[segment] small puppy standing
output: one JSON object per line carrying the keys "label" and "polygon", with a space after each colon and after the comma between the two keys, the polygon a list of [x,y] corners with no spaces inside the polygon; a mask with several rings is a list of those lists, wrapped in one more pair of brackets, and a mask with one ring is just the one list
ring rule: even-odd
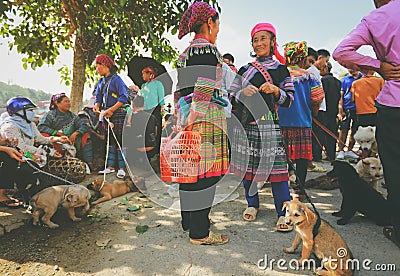
{"label": "small puppy standing", "polygon": [[318,275],[352,275],[351,264],[347,261],[353,257],[346,243],[343,239],[326,221],[322,220],[315,237],[313,231],[318,219],[317,215],[313,212],[304,204],[297,200],[293,200],[284,204],[282,209],[286,208],[285,223],[294,226],[296,234],[291,247],[282,249],[285,253],[294,253],[302,241],[303,242],[301,259],[298,261],[300,265],[306,260],[310,258],[312,250],[321,261],[322,259],[323,267],[327,270],[317,269],[314,272]]}
{"label": "small puppy standing", "polygon": [[358,162],[355,168],[360,177],[366,181],[368,183],[376,190],[377,190],[378,186],[378,180],[382,178],[383,177],[383,173],[381,161],[377,158],[373,157],[369,157],[364,159],[363,159]]}
{"label": "small puppy standing", "polygon": [[92,183],[87,186],[88,189],[96,191],[100,193],[103,196],[92,203],[93,205],[110,200],[113,198],[123,195],[130,192],[136,192],[140,190],[136,187],[139,186],[141,191],[145,190],[144,182],[144,178],[139,177],[134,179],[135,183],[128,178],[125,180],[115,180],[112,184],[106,181],[105,181],[103,185],[103,180],[98,179],[93,181]]}
{"label": "small puppy standing", "polygon": [[43,223],[47,225],[50,228],[56,228],[60,226],[50,220],[57,210],[58,206],[61,206],[68,209],[68,213],[73,222],[77,222],[82,219],[75,217],[75,208],[78,207],[85,206],[84,213],[85,213],[90,209],[89,200],[91,196],[89,190],[83,186],[75,184],[77,185],[62,185],[49,187],[35,194],[30,201],[30,205],[33,209],[32,214],[34,225],[38,225],[41,213],[44,212],[42,219]]}

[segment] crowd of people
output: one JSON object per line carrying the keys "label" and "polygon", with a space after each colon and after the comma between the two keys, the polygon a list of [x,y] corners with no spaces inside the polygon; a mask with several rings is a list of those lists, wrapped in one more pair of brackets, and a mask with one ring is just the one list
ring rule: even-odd
{"label": "crowd of people", "polygon": [[[245,221],[255,221],[260,207],[257,182],[270,182],[277,215],[276,230],[284,232],[293,230],[284,221],[283,202],[291,200],[290,187],[294,188],[294,196],[300,197],[304,195],[303,185],[308,171],[324,172],[323,168],[312,162],[322,160],[324,148],[327,160],[350,158],[359,159],[355,146],[354,134],[359,126],[376,126],[380,157],[383,163],[389,201],[395,210],[399,209],[400,190],[396,182],[396,159],[400,154],[397,146],[400,135],[394,125],[399,116],[399,41],[379,30],[385,27],[390,34],[399,30],[394,11],[399,9],[399,0],[374,0],[378,9],[369,15],[342,41],[333,54],[333,58],[348,69],[349,74],[340,81],[331,73],[330,53],[324,49],[314,50],[304,41],[294,41],[284,44],[284,55],[280,54],[277,47],[277,31],[271,23],[257,23],[250,32],[253,60],[238,69],[234,65],[234,57],[230,54],[221,55],[216,45],[220,24],[218,12],[205,2],[195,2],[185,12],[180,21],[178,39],[194,31],[194,38],[178,58],[177,65],[179,69],[187,69],[193,66],[204,66],[202,70],[179,70],[177,89],[174,94],[175,114],[163,123],[164,97],[164,86],[157,78],[157,69],[149,66],[142,70],[144,85],[127,87],[117,72],[117,66],[109,56],[102,54],[95,58],[96,70],[101,77],[96,86],[94,107],[79,116],[72,113],[69,98],[63,93],[52,95],[50,110],[36,126],[33,122],[33,109],[37,106],[26,98],[17,97],[7,101],[7,113],[0,121],[0,159],[8,165],[0,168],[20,168],[28,152],[34,155],[33,161],[39,161],[45,153],[37,144],[68,143],[75,146],[79,157],[93,169],[93,138],[110,136],[105,149],[106,166],[98,173],[107,174],[117,172],[117,178],[125,178],[127,171],[125,157],[128,149],[122,145],[124,129],[128,129],[128,134],[141,138],[133,143],[135,159],[137,166],[147,164],[150,158],[159,154],[162,132],[166,135],[173,131],[185,130],[199,132],[201,137],[199,169],[197,182],[190,185],[179,183],[182,229],[189,232],[190,243],[220,245],[229,242],[228,236],[210,231],[209,215],[218,181],[227,173],[233,173],[242,180],[247,206],[242,216]],[[17,199],[7,196],[4,191],[11,188],[16,178],[15,173],[0,185],[0,202],[9,207],[16,207],[19,203]],[[393,227],[385,227],[384,234],[393,241],[400,245],[400,218],[394,210],[392,217]],[[355,51],[362,45],[372,45],[379,59],[363,56]],[[315,124],[315,120],[320,122],[332,133],[338,135],[342,143]],[[53,153],[53,158],[62,158],[58,150]],[[93,121],[89,111],[100,118]],[[345,152],[346,139],[349,135],[349,143]],[[129,94],[132,89],[135,95],[133,100]],[[96,131],[93,124],[98,124],[100,131]],[[377,71],[383,78],[374,76]]]}

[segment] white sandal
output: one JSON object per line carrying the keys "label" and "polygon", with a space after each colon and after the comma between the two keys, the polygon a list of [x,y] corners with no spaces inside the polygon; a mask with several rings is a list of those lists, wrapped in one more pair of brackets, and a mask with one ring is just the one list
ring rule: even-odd
{"label": "white sandal", "polygon": [[115,172],[115,169],[111,169],[107,168],[104,170],[102,170],[97,173],[101,174],[107,174]]}
{"label": "white sandal", "polygon": [[123,179],[126,175],[125,171],[123,169],[119,169],[116,176],[117,176],[117,178]]}

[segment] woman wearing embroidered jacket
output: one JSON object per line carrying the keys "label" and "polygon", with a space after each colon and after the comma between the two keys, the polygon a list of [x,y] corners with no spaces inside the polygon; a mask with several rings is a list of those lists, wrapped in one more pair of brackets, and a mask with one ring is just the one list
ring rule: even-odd
{"label": "woman wearing embroidered jacket", "polygon": [[[290,108],[279,108],[279,117],[285,144],[287,149],[290,160],[296,163],[297,181],[304,185],[306,179],[307,171],[308,161],[312,159],[312,138],[311,134],[312,126],[312,116],[316,116],[320,105],[324,97],[324,92],[318,79],[314,75],[309,73],[306,69],[306,59],[308,55],[308,48],[306,42],[290,42],[285,45],[285,59],[291,75],[295,90],[294,101]],[[300,188],[298,183],[295,188],[295,193],[299,196],[304,195],[304,191]],[[294,174],[291,170],[290,174]]]}
{"label": "woman wearing embroidered jacket", "polygon": [[76,115],[70,111],[71,105],[70,99],[63,93],[59,93],[51,96],[50,111],[46,113],[39,123],[38,126],[39,131],[49,136],[68,136],[71,143],[76,146],[78,152],[78,156],[82,157],[83,161],[92,167],[93,158],[92,145],[88,131],[88,125]]}
{"label": "woman wearing embroidered jacket", "polygon": [[[251,30],[251,43],[257,60],[244,66],[237,72],[241,77],[237,76],[230,89],[233,105],[237,105],[239,101],[247,104],[249,112],[253,114],[246,117],[238,116],[245,130],[237,124],[234,129],[231,158],[231,171],[243,179],[245,194],[248,206],[243,214],[243,219],[249,221],[255,220],[259,209],[259,200],[256,182],[270,181],[272,185],[272,191],[274,198],[275,208],[278,215],[277,231],[289,231],[293,229],[284,223],[284,213],[282,209],[283,202],[290,200],[290,194],[288,184],[288,172],[285,151],[275,108],[275,104],[284,107],[289,107],[293,100],[293,85],[287,68],[283,65],[284,61],[277,49],[276,38],[276,31],[273,25],[266,23],[259,23]],[[280,62],[273,59],[274,54]],[[272,78],[272,83],[265,78]]]}
{"label": "woman wearing embroidered jacket", "polygon": [[[220,86],[222,74],[222,57],[214,44],[219,30],[219,16],[215,9],[203,2],[195,2],[185,12],[180,22],[178,39],[191,32],[196,34],[189,46],[180,56],[178,60],[178,85],[179,89],[176,93],[176,99],[180,98],[177,108],[181,114],[186,112],[182,109],[190,96],[191,104],[187,114],[181,117],[181,124],[190,128],[194,131],[199,131],[201,135],[201,156],[199,168],[198,182],[191,184],[180,184],[180,193],[182,226],[185,231],[189,231],[190,240],[191,244],[205,244],[220,245],[228,242],[227,236],[209,231],[210,223],[208,216],[210,212],[215,193],[216,183],[228,171],[228,153],[226,131],[226,120],[224,110],[220,103]],[[183,70],[183,68],[199,65],[199,68]]]}
{"label": "woman wearing embroidered jacket", "polygon": [[[123,149],[119,148],[117,142],[121,145],[122,147],[122,135],[128,101],[127,87],[121,78],[116,74],[117,68],[115,63],[108,55],[102,54],[95,58],[96,70],[102,78],[98,82],[95,93],[95,104],[92,110],[98,115],[102,110],[104,118],[109,118],[110,122],[113,123],[113,130],[118,140],[116,141],[112,133],[109,133],[110,137],[110,145],[108,149],[108,153],[107,168],[99,173],[103,173],[108,174],[114,172],[117,165],[119,169],[117,173],[117,178],[124,178],[126,174],[126,165],[122,156]],[[103,126],[107,131],[108,127],[108,123],[103,119]]]}

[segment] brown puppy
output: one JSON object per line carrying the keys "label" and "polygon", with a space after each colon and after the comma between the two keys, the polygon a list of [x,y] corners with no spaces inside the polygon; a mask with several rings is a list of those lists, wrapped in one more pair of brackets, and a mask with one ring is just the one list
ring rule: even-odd
{"label": "brown puppy", "polygon": [[317,221],[317,217],[315,213],[310,210],[306,205],[297,200],[293,200],[284,203],[283,208],[286,209],[285,222],[289,225],[293,225],[296,232],[296,235],[291,247],[282,249],[285,253],[293,253],[297,249],[301,242],[303,242],[301,259],[298,261],[301,266],[305,260],[309,259],[312,250],[318,258],[322,260],[323,266],[326,270],[320,269],[313,270],[318,275],[352,275],[352,265],[350,261],[348,261],[351,257],[351,253],[347,245],[343,239],[326,221],[322,220],[317,235],[313,238],[313,228]]}
{"label": "brown puppy", "polygon": [[91,196],[89,190],[85,187],[81,185],[61,185],[49,187],[35,194],[30,201],[30,205],[33,209],[32,214],[34,225],[38,225],[40,216],[43,210],[44,214],[41,221],[50,228],[56,228],[60,226],[50,220],[57,210],[58,206],[61,206],[68,209],[68,213],[73,222],[77,222],[82,219],[75,217],[75,208],[78,207],[85,206],[84,213],[85,213],[90,209],[89,200]]}
{"label": "brown puppy", "polygon": [[[112,184],[106,181],[105,181],[103,186],[103,180],[98,179],[94,181],[86,187],[91,190],[97,191],[103,196],[92,203],[93,205],[110,200],[113,198],[123,195],[129,192],[134,192],[139,191],[133,182],[128,178],[125,180],[115,180]],[[135,179],[136,186],[140,184],[144,185],[144,178],[139,177]]]}
{"label": "brown puppy", "polygon": [[382,165],[380,159],[373,157],[370,157],[363,159],[358,162],[355,168],[360,177],[366,181],[369,184],[376,190],[378,190],[378,183],[379,179],[383,178],[383,170]]}

